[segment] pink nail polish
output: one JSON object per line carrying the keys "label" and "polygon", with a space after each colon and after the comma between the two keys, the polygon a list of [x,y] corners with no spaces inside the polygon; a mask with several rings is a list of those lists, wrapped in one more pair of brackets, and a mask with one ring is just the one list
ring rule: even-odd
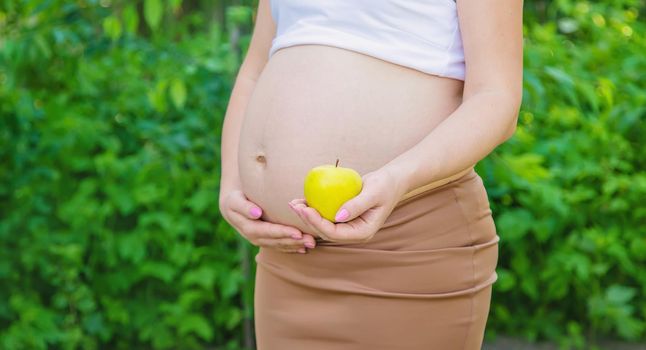
{"label": "pink nail polish", "polygon": [[337,214],[335,218],[335,221],[342,221],[346,220],[349,216],[349,212],[344,208],[337,213]]}
{"label": "pink nail polish", "polygon": [[250,210],[250,214],[254,217],[258,217],[261,216],[261,209],[257,207],[252,207]]}
{"label": "pink nail polish", "polygon": [[307,242],[303,244],[308,248],[314,248],[315,246],[314,244],[310,242]]}

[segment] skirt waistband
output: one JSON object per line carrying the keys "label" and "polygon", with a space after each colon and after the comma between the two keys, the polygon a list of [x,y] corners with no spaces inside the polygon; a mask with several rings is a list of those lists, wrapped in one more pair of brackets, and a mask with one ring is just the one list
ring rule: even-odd
{"label": "skirt waistband", "polygon": [[455,182],[457,182],[468,177],[478,175],[475,171],[474,167],[470,167],[450,176],[418,187],[404,194],[400,200],[397,204],[397,206],[402,204],[412,198],[426,193],[446,187]]}
{"label": "skirt waistband", "polygon": [[470,172],[474,170],[473,166],[465,169],[459,172],[445,178],[438,180],[432,182],[418,187],[406,193],[402,196],[402,200],[406,199],[419,193],[421,193],[443,185],[456,180],[464,176]]}

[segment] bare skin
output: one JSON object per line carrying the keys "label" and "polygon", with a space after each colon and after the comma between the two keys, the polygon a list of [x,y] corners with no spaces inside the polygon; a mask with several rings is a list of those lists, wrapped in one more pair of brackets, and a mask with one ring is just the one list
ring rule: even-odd
{"label": "bare skin", "polygon": [[[307,242],[314,243],[314,236],[331,236],[334,225],[322,227],[317,221],[316,212],[302,217],[287,203],[302,196],[303,179],[310,168],[323,164],[333,164],[338,157],[341,165],[353,168],[361,174],[375,172],[375,184],[382,186],[369,198],[381,201],[379,215],[371,215],[373,232],[404,193],[423,185],[441,180],[470,167],[513,134],[517,109],[520,102],[518,28],[519,5],[507,10],[501,5],[458,2],[461,19],[467,63],[472,62],[466,73],[471,79],[464,82],[428,74],[344,49],[318,45],[300,45],[281,49],[267,62],[266,57],[275,29],[266,1],[260,0],[258,18],[249,51],[238,76],[227,112],[222,138],[222,172],[220,207],[225,217],[239,232],[253,243],[287,252],[295,252]],[[253,206],[263,209],[260,218],[248,213]],[[361,219],[359,210],[352,210],[350,219]],[[354,209],[368,210],[369,206],[354,203]],[[510,37],[510,44],[499,43],[505,35]],[[301,239],[288,238],[297,232],[303,234]],[[488,12],[494,20],[488,21],[482,12]],[[482,40],[493,40],[493,44],[485,45]],[[487,73],[493,66],[500,70]]]}
{"label": "bare skin", "polygon": [[262,220],[294,226],[305,231],[309,230],[287,205],[290,200],[303,195],[303,181],[309,169],[322,164],[334,164],[338,157],[340,166],[349,167],[362,174],[378,169],[417,143],[460,104],[463,83],[458,80],[437,77],[350,51],[328,46],[300,45],[279,50],[272,57],[259,78],[248,104],[240,136],[239,169],[243,192],[264,210]]}

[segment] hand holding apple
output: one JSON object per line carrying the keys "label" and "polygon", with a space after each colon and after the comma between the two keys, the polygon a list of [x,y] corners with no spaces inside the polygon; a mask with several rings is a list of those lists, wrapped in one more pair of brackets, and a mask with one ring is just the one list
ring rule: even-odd
{"label": "hand holding apple", "polygon": [[299,198],[288,202],[291,208],[311,230],[311,233],[329,241],[348,243],[362,243],[370,240],[383,224],[401,198],[404,192],[403,180],[397,171],[384,167],[360,177],[361,183],[352,173],[352,169],[344,170],[329,165],[321,167],[315,167],[309,172],[305,182],[306,191],[306,198]]}

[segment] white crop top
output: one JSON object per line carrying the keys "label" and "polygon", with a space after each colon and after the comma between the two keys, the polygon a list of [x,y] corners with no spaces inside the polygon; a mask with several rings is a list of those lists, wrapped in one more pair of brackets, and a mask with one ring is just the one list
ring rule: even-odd
{"label": "white crop top", "polygon": [[270,0],[271,13],[276,25],[276,33],[269,52],[269,58],[279,49],[300,44],[319,44],[349,49],[430,74],[464,80],[465,68],[463,49],[457,14],[457,7],[454,0]]}

